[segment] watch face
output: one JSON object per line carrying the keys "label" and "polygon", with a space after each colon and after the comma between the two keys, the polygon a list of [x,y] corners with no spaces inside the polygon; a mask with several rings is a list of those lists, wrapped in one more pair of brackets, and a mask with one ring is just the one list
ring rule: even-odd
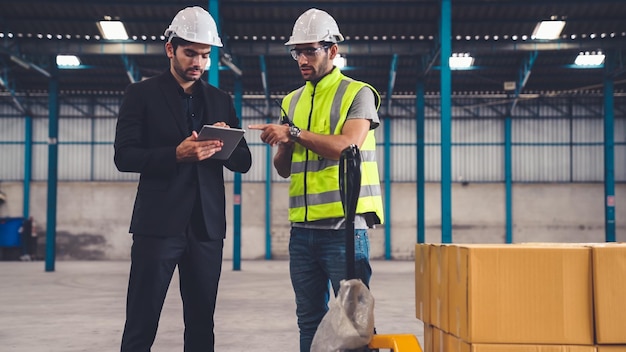
{"label": "watch face", "polygon": [[301,130],[296,126],[290,126],[290,134],[292,138],[298,138],[300,136]]}

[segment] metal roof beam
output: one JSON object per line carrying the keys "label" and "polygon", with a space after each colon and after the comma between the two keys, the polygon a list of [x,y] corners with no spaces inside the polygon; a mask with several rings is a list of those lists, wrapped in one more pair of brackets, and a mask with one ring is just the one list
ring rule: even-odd
{"label": "metal roof beam", "polygon": [[440,47],[438,44],[429,54],[422,56],[422,65],[423,69],[421,73],[420,72],[421,76],[426,76],[429,72],[434,66],[439,56],[440,52]]}
{"label": "metal roof beam", "polygon": [[0,87],[4,87],[9,93],[13,102],[16,107],[21,113],[27,115],[27,110],[21,103],[16,94],[14,87],[14,82],[11,81],[8,75],[8,68],[3,68],[3,74],[0,78]]}
{"label": "metal roof beam", "polygon": [[18,65],[27,70],[31,70],[32,69],[36,71],[47,78],[51,77],[50,73],[45,70],[38,65],[35,64],[29,60],[24,58],[20,53],[12,52],[6,44],[5,47],[0,47],[0,53],[3,53],[9,56],[9,59],[14,62]]}
{"label": "metal roof beam", "polygon": [[235,64],[232,57],[229,53],[223,52],[220,56],[220,63],[221,63],[226,67],[230,69],[236,77],[241,77],[243,73],[243,71],[237,66]]}
{"label": "metal roof beam", "polygon": [[[21,52],[25,54],[55,54],[60,52],[78,55],[84,54],[105,55],[164,55],[164,43],[159,41],[151,42],[97,42],[58,40],[21,40],[20,44]],[[619,38],[615,39],[570,41],[565,40],[546,42],[522,41],[497,41],[460,41],[452,43],[455,51],[471,51],[474,56],[482,52],[531,51],[588,50],[619,48],[626,45],[626,39]],[[432,53],[433,42],[423,41],[346,42],[341,44],[341,53],[347,55],[387,55],[391,52],[401,55],[420,55]],[[288,48],[283,43],[277,42],[247,41],[231,41],[229,47],[230,54],[234,56],[283,55],[289,55]]]}
{"label": "metal roof beam", "polygon": [[123,61],[128,76],[131,83],[133,83],[137,82],[141,80],[141,74],[137,66],[136,61],[134,58],[124,54],[121,55],[122,63]]}
{"label": "metal roof beam", "polygon": [[386,103],[386,109],[387,115],[391,115],[392,95],[394,89],[397,70],[398,54],[393,54],[391,61],[389,73],[389,79],[386,97],[385,99]]}
{"label": "metal roof beam", "polygon": [[531,73],[532,67],[538,55],[538,51],[533,51],[526,56],[519,71],[518,77],[518,81],[516,83],[512,105],[510,110],[512,111],[515,107],[518,101],[519,97],[529,78]]}

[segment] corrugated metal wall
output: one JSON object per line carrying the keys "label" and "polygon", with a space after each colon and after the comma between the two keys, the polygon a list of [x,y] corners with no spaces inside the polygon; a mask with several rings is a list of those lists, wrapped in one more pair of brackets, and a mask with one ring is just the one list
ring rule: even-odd
{"label": "corrugated metal wall", "polygon": [[[512,169],[514,182],[602,182],[604,173],[603,159],[604,141],[603,101],[601,97],[538,97],[520,100],[513,111],[511,132],[512,140]],[[136,180],[138,175],[118,172],[113,163],[113,145],[117,110],[121,100],[120,96],[91,97],[65,97],[60,100],[58,177],[60,181],[113,181]],[[502,182],[504,178],[505,118],[511,105],[511,100],[504,97],[482,97],[454,96],[453,101],[452,142],[452,176],[454,181],[489,182]],[[385,150],[384,125],[377,129],[378,155],[381,169],[385,155],[392,157],[389,173],[392,182],[414,182],[416,178],[416,122],[414,97],[394,97],[390,111],[380,110],[381,123],[390,127],[389,151]],[[26,117],[15,108],[9,99],[0,99],[0,181],[21,181],[24,176],[25,164]],[[48,129],[47,96],[28,97],[26,107],[33,121],[32,178],[38,182],[47,178]],[[440,178],[440,145],[439,100],[437,96],[426,96],[424,144],[425,142],[425,177],[428,182],[437,182]],[[243,182],[264,182],[270,167],[272,181],[284,181],[274,170],[270,160],[276,150],[260,143],[258,131],[249,130],[246,135],[255,161],[250,172],[242,176]],[[626,182],[626,97],[615,97],[615,182]],[[279,108],[261,98],[245,98],[243,109],[243,125],[278,121]],[[233,175],[227,172],[227,179],[232,180]]]}

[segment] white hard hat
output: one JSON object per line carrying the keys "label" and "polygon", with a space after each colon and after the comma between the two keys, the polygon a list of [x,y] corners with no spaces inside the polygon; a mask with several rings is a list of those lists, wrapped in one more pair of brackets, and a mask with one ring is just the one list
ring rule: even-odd
{"label": "white hard hat", "polygon": [[319,42],[323,41],[337,43],[343,41],[344,37],[340,32],[337,24],[333,17],[326,12],[318,9],[312,8],[303,13],[296,21],[294,25],[293,30],[288,42],[284,45],[292,45]]}
{"label": "white hard hat", "polygon": [[168,42],[174,37],[178,37],[190,42],[196,43],[207,44],[213,46],[222,47],[223,45],[218,35],[217,26],[211,15],[205,10],[198,6],[188,7],[179,11],[172,21],[170,25],[166,30],[164,34]]}

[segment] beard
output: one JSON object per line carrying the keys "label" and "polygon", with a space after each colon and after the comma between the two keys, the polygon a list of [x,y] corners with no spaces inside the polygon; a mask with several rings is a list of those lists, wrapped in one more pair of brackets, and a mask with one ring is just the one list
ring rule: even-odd
{"label": "beard", "polygon": [[310,81],[313,83],[315,83],[322,79],[326,74],[332,70],[332,62],[326,57],[316,65],[304,65],[300,67],[300,69],[304,68],[310,70],[306,74],[302,72],[301,73],[303,77],[306,81]]}
{"label": "beard", "polygon": [[[178,60],[174,57],[173,63],[173,67],[178,76],[186,81],[192,82],[199,80],[204,72],[203,68],[195,67],[191,67],[184,69]],[[199,74],[195,75],[193,73],[199,71]]]}

